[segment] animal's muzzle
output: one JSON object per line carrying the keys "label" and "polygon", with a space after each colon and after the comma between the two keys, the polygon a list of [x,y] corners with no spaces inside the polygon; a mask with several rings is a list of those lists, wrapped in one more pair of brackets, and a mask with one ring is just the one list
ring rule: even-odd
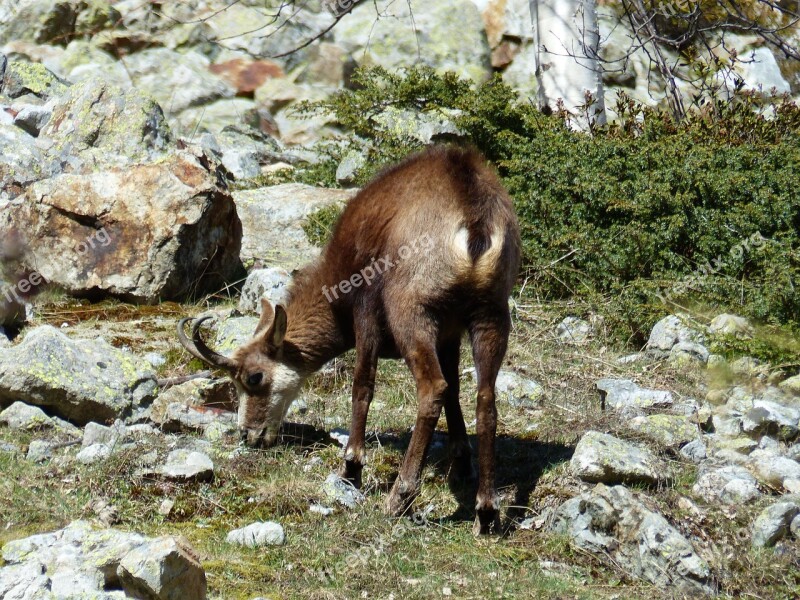
{"label": "animal's muzzle", "polygon": [[264,448],[274,445],[277,440],[275,436],[266,436],[266,428],[260,429],[240,429],[240,442],[251,448]]}

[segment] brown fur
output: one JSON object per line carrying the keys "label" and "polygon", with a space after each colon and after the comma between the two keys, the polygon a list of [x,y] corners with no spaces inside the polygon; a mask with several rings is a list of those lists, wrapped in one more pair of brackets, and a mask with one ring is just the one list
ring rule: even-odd
{"label": "brown fur", "polygon": [[[506,350],[510,321],[507,302],[519,267],[520,239],[511,201],[494,173],[474,150],[435,146],[383,172],[348,203],[320,259],[296,276],[285,310],[286,326],[282,325],[283,308],[266,305],[255,338],[234,354],[234,377],[242,393],[244,408],[239,419],[251,442],[274,437],[267,406],[279,405],[280,387],[293,387],[292,372],[304,379],[334,357],[354,347],[357,352],[353,389],[353,416],[342,475],[359,486],[365,457],[364,434],[378,357],[403,357],[416,380],[419,406],[415,430],[395,484],[386,503],[390,514],[404,513],[417,493],[425,455],[442,409],[446,415],[455,474],[464,477],[471,473],[470,449],[458,399],[459,349],[463,333],[469,334],[478,377],[477,431],[479,476],[476,528],[482,534],[497,528],[498,507],[494,484],[494,441],[496,428],[495,379]],[[374,270],[387,257],[383,270],[367,286],[363,281],[371,264]],[[260,386],[247,386],[247,378],[257,372],[264,376]],[[354,274],[362,274],[362,285],[355,287]],[[352,281],[348,292],[342,281]]]}

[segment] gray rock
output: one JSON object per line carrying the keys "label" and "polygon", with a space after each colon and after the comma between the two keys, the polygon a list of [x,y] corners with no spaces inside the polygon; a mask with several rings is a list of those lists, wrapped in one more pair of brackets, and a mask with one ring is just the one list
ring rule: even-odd
{"label": "gray rock", "polygon": [[646,416],[636,417],[627,422],[629,428],[664,446],[673,447],[679,447],[697,438],[699,434],[697,426],[691,423],[685,416],[662,414],[655,414]]}
{"label": "gray rock", "polygon": [[567,535],[576,547],[594,553],[609,556],[618,567],[659,587],[690,595],[715,593],[709,566],[695,551],[691,544],[661,515],[650,510],[628,490],[621,486],[607,487],[599,483],[593,490],[565,502],[556,510],[551,528],[555,532]]}
{"label": "gray rock", "polygon": [[746,412],[742,420],[742,427],[744,432],[752,437],[757,438],[764,435],[774,436],[783,441],[789,441],[797,437],[800,432],[800,409],[784,406],[775,402],[760,400],[755,400],[752,408]]}
{"label": "gray rock", "polygon": [[779,502],[764,509],[757,517],[752,526],[752,544],[757,547],[770,547],[790,532],[791,523],[800,513],[800,505],[794,502]]}
{"label": "gray rock", "polygon": [[676,344],[684,342],[693,342],[702,344],[704,340],[703,335],[698,330],[698,328],[692,327],[688,324],[690,322],[688,318],[675,315],[670,315],[657,322],[652,330],[646,346],[647,349],[669,352]]}
{"label": "gray rock", "polygon": [[591,324],[587,321],[574,316],[568,316],[556,327],[556,334],[558,339],[564,343],[571,344],[582,344],[587,342],[592,332]]}
{"label": "gray rock", "polygon": [[707,363],[710,354],[708,349],[704,345],[694,342],[678,342],[673,346],[669,352],[669,360],[676,362],[687,361],[697,361],[703,363]]}
{"label": "gray rock", "polygon": [[21,194],[26,186],[35,181],[50,176],[53,172],[51,165],[45,160],[43,152],[37,145],[35,138],[21,129],[12,125],[0,123],[0,201],[13,199]]}
{"label": "gray rock", "polygon": [[334,205],[342,205],[354,195],[354,190],[322,189],[300,184],[284,184],[260,189],[238,191],[233,194],[243,229],[241,256],[243,262],[258,260],[270,265],[283,267],[289,271],[304,266],[319,255],[319,249],[311,244],[303,230],[303,225],[308,216],[322,208]]}
{"label": "gray rock", "polygon": [[103,444],[112,447],[122,444],[126,437],[127,433],[127,429],[124,423],[118,420],[111,427],[92,422],[87,423],[84,429],[82,440],[82,449],[97,444]]}
{"label": "gray rock", "polygon": [[791,396],[800,396],[800,375],[794,375],[796,376],[790,377],[779,384],[779,388]]}
{"label": "gray rock", "polygon": [[252,338],[258,323],[258,318],[246,316],[247,317],[233,317],[226,319],[219,323],[215,334],[214,345],[215,350],[227,356],[229,356],[240,346]]}
{"label": "gray rock", "polygon": [[153,400],[157,387],[155,376],[148,365],[122,350],[115,348],[103,340],[73,340],[51,326],[41,326],[28,332],[21,343],[0,352],[0,402],[20,400],[28,404],[47,407],[49,411],[83,425],[91,420],[104,420],[127,417]]}
{"label": "gray rock", "polygon": [[167,149],[173,137],[159,105],[151,98],[135,90],[123,90],[101,79],[88,79],[72,86],[55,104],[52,117],[48,123],[41,131],[41,136],[51,139],[54,144],[47,153],[74,170],[91,171],[98,167],[126,166],[159,158]]}
{"label": "gray rock", "polygon": [[671,392],[667,391],[642,388],[630,380],[602,379],[597,381],[596,385],[606,406],[615,409],[632,408],[636,409],[655,408],[669,408],[674,402]]}
{"label": "gray rock", "polygon": [[283,545],[285,541],[285,537],[284,528],[278,523],[269,521],[253,523],[245,527],[231,531],[227,534],[226,541],[229,543],[252,548],[265,546],[278,545]]}
{"label": "gray rock", "polygon": [[[109,295],[142,302],[180,298],[219,288],[237,279],[242,272],[240,259],[241,225],[228,190],[221,186],[213,164],[190,148],[172,154],[155,163],[97,172],[87,175],[68,174],[40,181],[28,187],[25,200],[21,205],[0,210],[0,231],[18,231],[24,237],[22,263],[39,273],[43,279],[76,294]],[[92,134],[84,141],[91,152],[114,153]],[[138,137],[123,137],[125,147],[136,147]],[[112,126],[86,117],[92,124],[83,127]]]}
{"label": "gray rock", "polygon": [[126,553],[119,563],[117,574],[124,590],[135,597],[171,600],[185,599],[190,600],[204,600],[206,596],[206,577],[197,555],[184,538],[163,537],[151,541]]}
{"label": "gray rock", "polygon": [[165,463],[161,467],[157,469],[157,473],[165,478],[180,481],[208,481],[214,478],[214,466],[212,460],[205,453],[183,449],[179,449],[170,452]]}
{"label": "gray rock", "polygon": [[291,276],[286,270],[279,267],[272,267],[265,269],[256,269],[250,272],[243,287],[239,304],[239,309],[243,312],[261,314],[261,298],[268,300],[273,307],[278,304],[286,304],[288,287],[291,282]]}
{"label": "gray rock", "polygon": [[0,442],[0,452],[12,454],[17,454],[21,452],[20,448],[13,444],[6,442]]}
{"label": "gray rock", "polygon": [[681,456],[694,463],[700,463],[707,458],[707,449],[704,441],[700,438],[696,438],[685,445],[679,450]]}
{"label": "gray rock", "polygon": [[352,509],[365,501],[365,497],[363,493],[357,489],[348,481],[340,477],[333,472],[327,478],[322,487],[322,491],[331,501],[336,502],[347,508]]}
{"label": "gray rock", "polygon": [[[512,371],[501,370],[498,374],[496,382],[496,392],[498,400],[502,402],[506,402],[513,407],[518,408],[536,408],[540,403],[544,396],[544,389],[540,384],[533,380],[524,377]],[[468,372],[474,381],[476,377],[476,373],[474,368],[468,370]]]}
{"label": "gray rock", "polygon": [[795,539],[800,540],[800,515],[797,515],[792,521],[790,525],[790,531],[792,535]]}
{"label": "gray rock", "polygon": [[216,140],[219,144],[222,164],[238,180],[255,178],[261,175],[261,166],[287,160],[287,156],[278,142],[259,130],[234,125],[225,127],[216,136]]}
{"label": "gray rock", "polygon": [[442,71],[455,71],[460,77],[468,77],[477,82],[487,79],[490,73],[490,51],[480,14],[474,3],[467,0],[447,1],[436,0],[413,7],[413,17],[409,6],[383,1],[377,6],[382,18],[375,20],[376,8],[368,3],[358,3],[351,13],[343,18],[332,31],[336,43],[349,51],[354,60],[360,64],[378,65],[390,69],[405,67],[410,57],[415,57],[416,61]]}
{"label": "gray rock", "polygon": [[209,70],[210,62],[208,58],[193,50],[181,53],[163,47],[147,49],[130,55],[125,59],[125,64],[135,87],[153,97],[168,115],[178,114],[189,108],[208,104],[216,100],[234,96],[235,90]]}
{"label": "gray rock", "polygon": [[745,356],[737,359],[730,363],[730,370],[736,375],[743,378],[750,378],[765,374],[768,369],[768,367],[759,360],[753,357]]}
{"label": "gray rock", "polygon": [[742,420],[740,416],[729,414],[714,414],[712,417],[712,425],[715,433],[726,436],[730,436],[734,437],[739,435],[742,431]]}
{"label": "gray rock", "polygon": [[28,104],[18,107],[18,111],[14,119],[14,125],[19,128],[36,137],[51,119],[53,113],[54,101],[42,106],[32,105]]}
{"label": "gray rock", "polygon": [[101,443],[95,443],[81,449],[76,456],[76,460],[82,464],[88,465],[101,462],[107,459],[112,455],[113,451],[111,446]]}
{"label": "gray rock", "polygon": [[22,402],[15,402],[0,413],[0,423],[5,425],[12,429],[22,429],[26,430],[45,429],[53,428],[55,425],[51,418],[38,407],[29,405]]}
{"label": "gray rock", "polygon": [[653,484],[668,478],[667,467],[648,450],[606,434],[589,430],[581,439],[576,447],[570,463],[573,474],[586,481],[609,483],[640,483]]}
{"label": "gray rock", "polygon": [[45,100],[62,95],[67,92],[69,84],[48,70],[44,65],[32,62],[14,61],[8,61],[4,70],[2,66],[7,59],[0,53],[0,94],[13,99],[28,95],[32,95]]}
{"label": "gray rock", "polygon": [[34,440],[29,445],[26,459],[32,462],[43,462],[52,458],[53,452],[53,444],[50,442],[42,440]]}
{"label": "gray rock", "polygon": [[713,319],[710,324],[708,329],[709,333],[714,334],[731,335],[741,339],[747,339],[751,338],[754,332],[753,327],[746,318],[731,314],[720,314]]}
{"label": "gray rock", "polygon": [[373,118],[378,128],[405,137],[415,139],[424,144],[430,144],[437,141],[441,141],[464,136],[463,131],[459,129],[454,120],[459,114],[455,112],[440,110],[428,112],[399,109],[392,107],[388,107]]}
{"label": "gray rock", "polygon": [[355,180],[356,176],[361,168],[365,166],[367,159],[364,153],[352,150],[347,152],[337,167],[335,176],[338,183],[345,184],[352,184]]}
{"label": "gray rock", "polygon": [[744,504],[757,498],[761,495],[755,479],[745,468],[733,465],[719,468],[711,467],[701,469],[696,482],[693,487],[693,492],[701,497],[709,503],[721,502],[725,504]]}
{"label": "gray rock", "polygon": [[765,456],[757,456],[751,461],[750,466],[756,478],[761,482],[772,487],[779,489],[786,488],[786,483],[791,480],[791,486],[794,487],[796,481],[800,480],[800,464],[791,459],[780,456],[767,455]]}

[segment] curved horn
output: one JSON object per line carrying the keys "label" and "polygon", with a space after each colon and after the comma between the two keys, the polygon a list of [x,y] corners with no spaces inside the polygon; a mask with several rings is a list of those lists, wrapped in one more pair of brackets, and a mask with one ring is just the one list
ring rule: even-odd
{"label": "curved horn", "polygon": [[213,367],[231,370],[236,368],[234,361],[210,349],[203,340],[200,334],[200,328],[203,322],[211,318],[207,316],[197,320],[194,324],[192,330],[192,340],[188,339],[185,333],[185,326],[186,322],[195,320],[191,318],[185,318],[180,321],[178,325],[178,334],[179,340],[185,349],[195,357]]}

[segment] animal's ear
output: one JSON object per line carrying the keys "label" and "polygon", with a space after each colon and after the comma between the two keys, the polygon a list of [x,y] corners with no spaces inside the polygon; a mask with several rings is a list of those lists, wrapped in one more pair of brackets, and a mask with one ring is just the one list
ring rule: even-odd
{"label": "animal's ear", "polygon": [[273,321],[275,313],[272,306],[268,300],[262,297],[261,300],[261,315],[254,334],[255,336],[271,325]]}
{"label": "animal's ear", "polygon": [[274,312],[274,318],[269,328],[264,335],[264,339],[269,349],[275,350],[281,347],[283,343],[287,328],[288,321],[285,309],[280,305],[276,305]]}

